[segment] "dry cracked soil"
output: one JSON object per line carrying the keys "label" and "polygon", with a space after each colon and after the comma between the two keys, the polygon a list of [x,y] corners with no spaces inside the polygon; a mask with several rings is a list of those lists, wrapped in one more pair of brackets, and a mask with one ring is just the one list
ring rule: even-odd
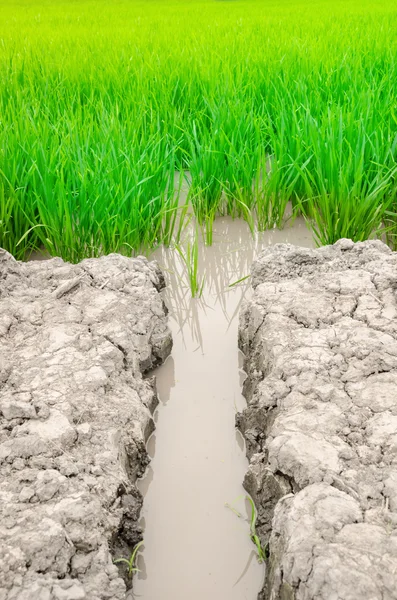
{"label": "dry cracked soil", "polygon": [[[243,387],[248,406],[237,416],[237,424],[246,439],[249,466],[244,483],[258,510],[257,533],[269,553],[264,586],[258,598],[272,600],[397,600],[397,255],[379,241],[356,243],[342,239],[334,245],[313,250],[281,243],[264,249],[252,266],[252,297],[246,301],[240,313],[239,344],[245,356],[246,379]],[[148,465],[146,442],[154,428],[152,415],[157,403],[155,381],[143,375],[164,361],[171,351],[172,340],[160,291],[164,286],[163,276],[155,262],[112,255],[71,265],[59,259],[20,264],[0,249],[0,600],[124,600],[130,581],[125,568],[114,565],[114,556],[127,556],[143,536],[138,521],[143,499],[135,484]]]}
{"label": "dry cracked soil", "polygon": [[128,555],[142,535],[137,523],[142,501],[134,481],[144,470],[148,461],[145,443],[154,427],[152,414],[157,402],[153,380],[142,378],[144,373],[163,361],[170,352],[172,343],[166,320],[165,308],[159,293],[165,282],[157,266],[144,258],[130,259],[116,255],[87,260],[72,266],[59,259],[28,263],[16,262],[6,251],[0,251],[0,541],[0,600],[122,600],[125,596],[127,575],[113,564],[113,555]]}
{"label": "dry cracked soil", "polygon": [[355,244],[349,240],[341,240],[334,245],[313,250],[281,244],[265,249],[254,263],[252,270],[253,295],[240,314],[239,341],[244,354],[247,377],[244,388],[248,406],[236,419],[246,439],[250,464],[244,485],[252,495],[259,512],[257,530],[269,553],[265,585],[259,597],[274,600],[390,600],[397,597],[397,255],[378,240]]}

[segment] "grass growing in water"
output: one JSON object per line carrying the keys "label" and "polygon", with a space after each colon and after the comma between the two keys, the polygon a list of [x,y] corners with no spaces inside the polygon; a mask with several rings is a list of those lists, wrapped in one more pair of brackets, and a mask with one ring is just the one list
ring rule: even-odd
{"label": "grass growing in water", "polygon": [[[256,521],[257,517],[255,505],[251,497],[247,495],[245,498],[250,504],[251,512],[249,523],[250,525],[250,538],[254,545],[256,546],[258,563],[262,564],[261,563],[265,562],[268,557],[268,549],[262,547],[259,537],[256,532]],[[225,506],[231,510],[238,518],[243,518],[242,514],[238,510],[234,508],[232,504],[226,503],[225,502]]]}
{"label": "grass growing in water", "polygon": [[113,560],[114,564],[119,564],[123,563],[127,565],[128,567],[128,574],[131,578],[134,572],[139,572],[140,570],[136,567],[134,565],[137,555],[137,553],[139,549],[144,543],[143,539],[142,541],[137,544],[131,554],[130,558],[128,559],[124,557],[119,558]]}
{"label": "grass growing in water", "polygon": [[204,288],[205,280],[204,275],[200,280],[198,273],[198,230],[197,229],[193,240],[186,243],[186,251],[179,243],[174,246],[186,268],[189,285],[191,292],[192,298],[201,297]]}
{"label": "grass growing in water", "polygon": [[261,544],[260,540],[256,532],[256,511],[254,503],[250,496],[246,496],[246,498],[249,502],[251,506],[250,534],[250,539],[256,546],[258,562],[261,563],[265,561],[267,557],[267,548],[264,549]]}
{"label": "grass growing in water", "polygon": [[0,7],[0,244],[21,258],[29,248],[40,246],[71,261],[114,251],[128,253],[162,243],[171,244],[178,224],[179,192],[173,174],[189,169],[191,178],[190,200],[198,220],[205,230],[207,244],[212,242],[212,223],[217,214],[241,216],[262,229],[282,225],[288,201],[307,218],[318,243],[332,242],[342,236],[362,241],[387,222],[390,241],[396,240],[397,68],[397,7],[393,1],[346,0],[240,0],[231,4],[209,0],[142,1],[68,0],[5,0]]}

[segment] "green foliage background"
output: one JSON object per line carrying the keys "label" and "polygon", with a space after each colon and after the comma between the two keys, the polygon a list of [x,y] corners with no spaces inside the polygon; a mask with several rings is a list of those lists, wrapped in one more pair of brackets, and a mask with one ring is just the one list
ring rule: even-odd
{"label": "green foliage background", "polygon": [[111,251],[128,252],[172,240],[179,200],[174,171],[190,171],[190,198],[200,223],[210,231],[213,219],[220,212],[255,220],[257,227],[281,226],[288,201],[307,218],[319,243],[331,243],[344,236],[361,241],[386,224],[392,242],[395,228],[397,131],[397,7],[396,2],[284,0],[117,1],[107,0],[19,0],[0,4],[0,245],[22,258],[29,248],[44,245],[48,251],[73,261]]}

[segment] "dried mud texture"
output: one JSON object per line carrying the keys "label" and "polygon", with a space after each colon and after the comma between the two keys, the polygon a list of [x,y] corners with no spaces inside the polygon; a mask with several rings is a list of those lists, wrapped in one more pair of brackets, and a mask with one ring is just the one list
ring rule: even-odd
{"label": "dried mud texture", "polygon": [[239,330],[240,346],[245,354],[247,376],[245,390],[248,406],[236,419],[246,439],[250,464],[244,483],[258,507],[258,530],[263,544],[269,543],[270,556],[267,564],[265,585],[259,597],[274,600],[387,600],[397,598],[397,256],[378,240],[355,244],[349,240],[341,240],[334,245],[313,250],[282,244],[267,248],[253,265],[252,279],[255,290],[253,298],[242,310]]}
{"label": "dried mud texture", "polygon": [[153,381],[142,377],[142,373],[164,360],[171,350],[171,339],[159,290],[164,286],[162,275],[157,266],[143,258],[131,259],[116,255],[86,260],[77,265],[66,264],[60,259],[23,264],[16,261],[5,251],[0,252],[0,600],[120,600],[125,597],[126,585],[113,561],[112,552],[129,556],[131,549],[142,536],[136,521],[143,501],[133,482],[148,464],[145,442],[154,427],[152,413],[157,401]]}

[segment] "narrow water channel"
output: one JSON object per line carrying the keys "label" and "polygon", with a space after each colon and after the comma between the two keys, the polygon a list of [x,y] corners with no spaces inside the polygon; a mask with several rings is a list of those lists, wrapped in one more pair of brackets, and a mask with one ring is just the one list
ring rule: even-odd
{"label": "narrow water channel", "polygon": [[[293,227],[264,233],[254,241],[245,222],[221,217],[215,222],[213,247],[201,246],[199,252],[200,273],[206,275],[202,299],[191,299],[183,264],[175,251],[160,249],[152,255],[166,272],[167,284],[164,299],[169,309],[169,322],[174,342],[172,354],[156,374],[160,404],[155,416],[157,430],[148,442],[148,450],[153,460],[139,486],[145,497],[142,515],[144,530],[144,549],[138,560],[140,571],[134,579],[133,597],[148,600],[254,600],[261,587],[265,567],[258,564],[253,546],[249,538],[249,528],[242,484],[247,465],[243,438],[234,429],[235,413],[246,404],[240,392],[243,379],[242,362],[237,346],[238,312],[244,296],[250,292],[248,282],[229,288],[230,284],[247,275],[255,255],[265,245],[283,241],[309,247],[313,246],[311,235],[302,221],[296,221]],[[245,517],[240,519],[225,503],[231,505]]]}

